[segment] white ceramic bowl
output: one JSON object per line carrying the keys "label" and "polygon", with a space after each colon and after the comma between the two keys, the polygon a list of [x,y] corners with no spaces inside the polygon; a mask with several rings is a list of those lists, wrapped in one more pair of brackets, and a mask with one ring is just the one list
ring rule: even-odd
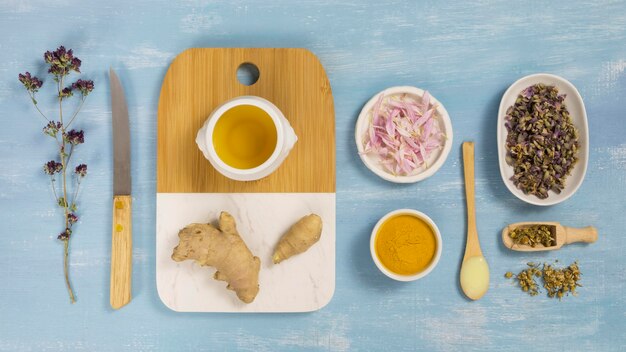
{"label": "white ceramic bowl", "polygon": [[379,162],[379,158],[375,155],[365,154],[363,142],[368,130],[371,117],[370,113],[380,94],[388,95],[403,94],[405,93],[420,98],[424,95],[424,90],[410,86],[398,86],[386,89],[378,93],[367,102],[361,111],[357,120],[355,128],[355,140],[359,154],[366,167],[380,177],[388,181],[399,183],[414,183],[425,179],[433,175],[444,163],[450,151],[453,140],[452,124],[449,115],[445,108],[435,97],[431,95],[431,103],[437,105],[436,113],[435,117],[438,121],[447,138],[441,150],[433,152],[427,161],[428,167],[422,167],[415,170],[412,174],[404,176],[400,175],[394,175],[386,171]]}
{"label": "white ceramic bowl", "polygon": [[[376,265],[381,272],[390,278],[399,281],[414,281],[424,277],[430,273],[436,266],[440,260],[442,249],[442,240],[440,232],[438,228],[432,219],[423,213],[412,209],[399,209],[388,213],[379,220],[372,231],[370,239],[370,250],[371,256]],[[376,236],[379,229],[386,220],[397,215],[412,215],[428,223],[434,232],[437,246],[435,255],[427,268],[421,272],[413,275],[403,275],[397,274],[387,269],[381,262],[376,253],[375,244]]]}
{"label": "white ceramic bowl", "polygon": [[[526,76],[518,80],[507,89],[502,98],[499,109],[497,124],[497,136],[499,163],[501,176],[508,189],[518,198],[528,203],[541,206],[553,205],[564,201],[573,195],[581,185],[584,179],[587,169],[589,150],[589,137],[586,110],[581,96],[573,84],[561,77],[550,74],[541,73]],[[578,160],[565,182],[565,187],[560,194],[550,191],[548,196],[545,200],[523,192],[509,179],[514,175],[513,167],[506,163],[506,141],[508,133],[505,126],[506,110],[515,103],[516,98],[524,89],[538,83],[557,86],[559,94],[567,94],[564,102],[570,114],[572,122],[578,131],[579,145]]]}
{"label": "white ceramic bowl", "polygon": [[[271,102],[263,98],[256,96],[241,96],[232,99],[224,103],[215,109],[209,116],[198,132],[196,138],[196,142],[205,157],[219,173],[231,179],[239,181],[252,181],[260,179],[267,176],[276,170],[285,159],[298,139],[292,127],[281,111]],[[213,133],[217,121],[222,117],[225,112],[234,107],[242,105],[250,105],[255,106],[265,111],[271,118],[277,130],[277,141],[275,149],[269,158],[262,164],[254,168],[248,169],[238,169],[224,163],[218,156],[212,141]]]}

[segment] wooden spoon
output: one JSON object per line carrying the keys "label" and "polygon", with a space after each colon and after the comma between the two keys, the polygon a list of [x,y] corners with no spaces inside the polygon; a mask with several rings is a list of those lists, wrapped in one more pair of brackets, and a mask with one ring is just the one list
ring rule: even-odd
{"label": "wooden spoon", "polygon": [[[502,240],[505,246],[512,250],[521,251],[537,251],[556,250],[567,244],[578,242],[592,243],[596,241],[598,237],[597,228],[590,226],[583,228],[575,228],[563,226],[557,222],[520,222],[518,223],[511,224],[504,228],[502,232]],[[514,243],[509,234],[513,229],[527,227],[533,225],[546,225],[550,227],[551,234],[557,243],[553,246],[546,247],[540,244],[535,247],[518,243]]]}
{"label": "wooden spoon", "polygon": [[481,250],[476,226],[475,211],[475,200],[474,161],[474,142],[464,142],[462,147],[467,208],[468,230],[464,257],[460,273],[460,282],[462,290],[467,297],[473,300],[478,300],[487,292],[489,285],[489,268]]}

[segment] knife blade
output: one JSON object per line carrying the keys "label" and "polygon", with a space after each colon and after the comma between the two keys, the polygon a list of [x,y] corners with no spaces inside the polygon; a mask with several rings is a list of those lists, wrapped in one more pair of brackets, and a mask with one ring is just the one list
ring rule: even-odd
{"label": "knife blade", "polygon": [[110,304],[113,309],[119,309],[131,301],[132,255],[132,216],[130,157],[130,135],[128,109],[122,85],[112,67],[109,73],[110,79],[113,146],[113,206],[111,268],[110,297]]}
{"label": "knife blade", "polygon": [[113,138],[114,176],[113,188],[114,190],[114,195],[131,195],[130,154],[130,135],[128,110],[123,88],[119,79],[113,69],[110,69],[110,80],[111,94],[112,116]]}

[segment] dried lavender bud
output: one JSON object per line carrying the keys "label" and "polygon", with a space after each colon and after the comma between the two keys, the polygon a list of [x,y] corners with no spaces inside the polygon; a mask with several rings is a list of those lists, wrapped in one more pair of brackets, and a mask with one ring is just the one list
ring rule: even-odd
{"label": "dried lavender bud", "polygon": [[513,240],[513,244],[530,246],[534,248],[538,245],[543,245],[544,247],[548,247],[556,245],[555,233],[553,235],[552,227],[547,225],[531,225],[529,226],[517,227],[509,232],[509,237]]}
{"label": "dried lavender bud", "polygon": [[73,213],[69,213],[67,216],[69,224],[73,224],[77,222],[78,220],[78,216]]}
{"label": "dried lavender bud", "polygon": [[84,143],[84,134],[83,130],[77,131],[73,129],[69,131],[68,131],[65,136],[65,140],[69,143],[73,145],[78,145]]}
{"label": "dried lavender bud", "polygon": [[53,160],[52,160],[44,164],[44,165],[43,169],[45,173],[49,175],[53,175],[62,171],[63,167],[62,163],[57,162]]}
{"label": "dried lavender bud", "polygon": [[71,63],[71,69],[76,72],[79,73],[80,73],[80,68],[82,61],[79,59],[75,57],[73,57]]}
{"label": "dried lavender bud", "polygon": [[77,175],[81,177],[85,177],[87,173],[87,165],[85,164],[80,164],[75,168],[75,172]]}
{"label": "dried lavender bud", "polygon": [[54,75],[57,80],[61,76],[66,76],[72,71],[80,73],[81,60],[73,56],[73,50],[66,50],[64,46],[60,46],[58,49],[52,52],[48,50],[44,55],[44,61],[50,65],[48,72]]}
{"label": "dried lavender bud", "polygon": [[85,80],[79,79],[74,83],[72,85],[72,89],[80,91],[83,96],[87,96],[94,88],[94,82],[91,80]]}
{"label": "dried lavender bud", "polygon": [[65,230],[58,235],[57,239],[64,241],[69,240],[70,236],[71,238],[72,231],[68,228],[65,229]]}
{"label": "dried lavender bud", "polygon": [[541,199],[547,198],[549,190],[559,194],[565,186],[565,180],[578,160],[577,154],[579,145],[577,131],[571,120],[569,113],[564,103],[565,95],[559,94],[556,87],[543,84],[536,84],[525,89],[518,96],[514,105],[507,109],[505,126],[508,132],[506,143],[507,154],[506,162],[514,168],[514,176],[510,178],[516,186],[526,194],[532,194]]}
{"label": "dried lavender bud", "polygon": [[58,132],[61,130],[62,126],[63,126],[61,122],[50,121],[43,129],[44,134],[48,135],[52,137],[56,137]]}
{"label": "dried lavender bud", "polygon": [[31,76],[30,72],[26,72],[22,74],[20,73],[18,76],[19,81],[23,84],[27,91],[34,93],[36,92],[42,87],[43,83],[40,79],[35,76]]}
{"label": "dried lavender bud", "polygon": [[58,97],[62,99],[67,98],[73,96],[72,86],[69,86],[60,91]]}

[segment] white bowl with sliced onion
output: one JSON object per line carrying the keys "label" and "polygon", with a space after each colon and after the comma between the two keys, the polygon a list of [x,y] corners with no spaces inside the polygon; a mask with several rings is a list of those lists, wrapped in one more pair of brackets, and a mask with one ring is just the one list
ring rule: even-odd
{"label": "white bowl with sliced onion", "polygon": [[376,94],[366,103],[358,117],[355,128],[355,139],[359,155],[366,167],[380,177],[388,181],[398,183],[413,183],[421,181],[431,176],[439,170],[446,160],[451,148],[453,139],[452,126],[449,115],[444,106],[434,97],[422,89],[410,86],[399,86],[386,89]]}

